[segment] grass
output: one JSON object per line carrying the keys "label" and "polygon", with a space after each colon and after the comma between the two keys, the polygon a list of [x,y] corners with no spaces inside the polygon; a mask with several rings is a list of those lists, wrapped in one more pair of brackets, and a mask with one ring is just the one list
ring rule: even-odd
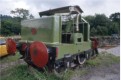
{"label": "grass", "polygon": [[1,58],[0,59],[0,63],[6,63],[13,62],[17,60],[22,56],[17,52],[15,55],[11,55],[5,56]]}
{"label": "grass", "polygon": [[[18,65],[12,68],[4,70],[4,71],[2,74],[1,72],[1,76],[0,80],[69,80],[73,77],[76,76],[80,76],[84,75],[88,73],[88,70],[86,69],[80,68],[72,70],[70,68],[65,74],[64,72],[62,77],[59,77],[57,76],[53,73],[43,73],[36,71],[38,70],[32,69],[35,71],[32,71],[28,70],[28,69],[27,65],[23,64],[24,65]],[[87,61],[86,62],[84,65],[84,66],[88,67],[92,66],[91,67],[102,65],[106,65],[110,66],[112,64],[121,62],[120,61],[120,57],[115,56],[111,54],[100,54],[99,56],[93,59],[91,59]],[[11,61],[15,61],[13,59],[11,60],[11,58],[7,58],[8,60],[4,60],[2,61],[7,61],[7,63],[9,59]],[[19,55],[16,55],[15,59],[17,59]]]}
{"label": "grass", "polygon": [[21,65],[17,66],[13,68],[6,70],[1,76],[0,80],[35,80],[35,77],[32,75],[28,74],[27,67],[26,65]]}
{"label": "grass", "polygon": [[58,77],[51,73],[49,74],[39,72],[35,70],[34,69],[34,73],[33,73],[28,69],[27,65],[19,65],[15,67],[4,71],[5,72],[1,74],[1,76],[0,80],[62,80],[62,79]]}
{"label": "grass", "polygon": [[120,61],[120,57],[119,56],[115,56],[112,54],[104,53],[106,54],[97,55],[99,56],[94,58],[96,59],[91,59],[85,62],[87,63],[84,63],[88,66],[92,66],[105,65],[109,65],[115,63],[119,63]]}
{"label": "grass", "polygon": [[79,76],[81,76],[87,74],[89,72],[85,69],[82,69],[78,68],[74,70],[70,69],[66,72],[62,78],[62,80],[69,80],[74,77]]}

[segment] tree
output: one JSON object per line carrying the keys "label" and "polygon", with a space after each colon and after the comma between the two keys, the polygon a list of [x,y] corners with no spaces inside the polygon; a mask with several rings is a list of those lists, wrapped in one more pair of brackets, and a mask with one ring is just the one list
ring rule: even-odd
{"label": "tree", "polygon": [[95,16],[94,23],[94,27],[101,26],[107,26],[108,23],[109,25],[110,20],[107,18],[109,17],[107,17],[103,14],[96,14]]}
{"label": "tree", "polygon": [[118,23],[114,22],[112,22],[109,28],[109,35],[114,34],[120,34],[120,27]]}
{"label": "tree", "polygon": [[97,34],[100,35],[104,35],[102,36],[108,35],[108,31],[107,27],[103,26],[97,26],[97,32],[98,30]]}
{"label": "tree", "polygon": [[118,12],[116,13],[114,13],[110,15],[109,19],[114,22],[120,23],[120,13]]}
{"label": "tree", "polygon": [[90,23],[90,27],[93,28],[94,26],[94,24],[95,16],[92,16],[91,15],[83,17]]}
{"label": "tree", "polygon": [[91,36],[95,36],[97,34],[97,30],[93,27],[94,28],[91,28],[90,34]]}
{"label": "tree", "polygon": [[30,19],[34,19],[34,17],[31,13],[29,17]]}
{"label": "tree", "polygon": [[110,19],[107,19],[109,18],[105,16],[107,15],[101,14],[96,14],[93,16],[89,16],[83,17],[89,22],[91,29],[90,33],[91,31],[91,36],[100,35],[108,35],[108,29],[110,25],[110,21],[111,23]]}
{"label": "tree", "polygon": [[12,14],[16,15],[16,17],[20,17],[22,19],[26,19],[30,17],[30,18],[34,18],[34,16],[28,12],[30,11],[22,8],[16,8],[16,9],[11,11],[11,15]]}
{"label": "tree", "polygon": [[119,12],[111,14],[109,18],[111,21],[110,29],[109,33],[110,35],[113,34],[120,34],[120,13]]}
{"label": "tree", "polygon": [[15,35],[19,35],[21,30],[21,28],[20,21],[18,19],[14,18],[10,17],[12,16],[1,15],[1,24],[0,31],[0,35],[6,36]]}

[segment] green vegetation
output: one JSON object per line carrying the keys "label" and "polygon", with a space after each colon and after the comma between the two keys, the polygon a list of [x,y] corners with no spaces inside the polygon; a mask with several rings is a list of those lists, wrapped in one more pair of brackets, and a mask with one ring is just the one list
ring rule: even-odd
{"label": "green vegetation", "polygon": [[1,76],[0,80],[36,80],[34,76],[29,74],[29,72],[27,70],[27,66],[25,65],[20,65],[18,66],[17,66],[8,70],[4,71],[5,72],[1,74]]}
{"label": "green vegetation", "polygon": [[27,19],[29,17],[31,19],[35,17],[33,15],[28,12],[30,11],[22,8],[16,8],[16,9],[11,11],[11,14],[15,14],[14,15],[21,18],[22,19]]}
{"label": "green vegetation", "polygon": [[39,72],[38,72],[34,70],[35,72],[34,73],[29,70],[27,66],[28,65],[17,65],[16,67],[9,69],[5,70],[1,75],[1,76],[0,80],[63,80],[61,79],[60,78],[55,76],[56,75],[49,73],[51,74],[47,74]]}
{"label": "green vegetation", "polygon": [[[104,14],[95,14],[93,17],[92,15],[84,16],[84,17],[89,23],[91,28],[90,30],[91,34],[89,35],[94,36],[101,36],[99,35],[103,36],[115,34],[119,34],[120,32],[120,13],[118,12],[116,13],[112,13],[109,18]],[[9,16],[5,15],[0,15],[1,19],[1,23],[0,24],[1,24],[0,29],[0,35],[7,36],[13,35],[17,35],[21,34],[21,20],[26,19],[32,19],[35,17],[31,14],[30,14],[28,10],[20,8],[16,8],[16,9],[9,12],[12,14],[14,14],[14,17]]]}
{"label": "green vegetation", "polygon": [[76,67],[79,69],[73,69],[75,70],[69,69],[65,74],[64,72],[62,77],[59,77],[53,73],[46,72],[44,73],[36,71],[38,70],[32,69],[28,69],[27,65],[24,64],[20,65],[19,64],[16,66],[12,68],[4,69],[6,70],[2,71],[0,80],[71,80],[69,79],[75,76],[80,76],[84,75],[88,73],[88,69],[86,68],[91,67],[106,66],[110,66],[112,64],[119,63],[120,61],[120,57],[115,56],[111,54],[101,53],[103,54],[101,54],[97,57],[91,59],[86,62],[83,66],[85,68],[80,68]]}
{"label": "green vegetation", "polygon": [[104,14],[96,14],[93,16],[91,15],[83,17],[90,23],[91,31],[91,36],[101,36],[99,35],[104,36],[114,34],[119,34],[120,33],[119,29],[120,31],[120,13],[119,12],[111,14],[109,18]]}
{"label": "green vegetation", "polygon": [[19,18],[11,18],[13,17],[6,18],[6,16],[1,16],[1,24],[0,31],[0,35],[6,36],[15,35],[19,35],[21,30],[21,26],[20,23]]}
{"label": "green vegetation", "polygon": [[21,56],[18,52],[14,55],[10,55],[0,58],[0,62],[1,64],[4,63],[15,62],[13,61],[19,60],[19,59]]}
{"label": "green vegetation", "polygon": [[93,58],[95,59],[91,59],[87,61],[86,60],[86,64],[85,62],[86,66],[96,66],[103,65],[107,65],[107,66],[111,64],[118,63],[120,62],[120,57],[119,56],[115,56],[112,54],[110,54],[106,53],[108,54],[105,53],[104,54],[98,55],[98,57]]}
{"label": "green vegetation", "polygon": [[6,15],[0,15],[0,35],[4,36],[19,35],[21,34],[21,20],[28,19],[32,19],[35,17],[33,15],[28,12],[30,11],[22,8],[15,8],[17,9],[11,11],[9,12],[15,16],[13,17]]}

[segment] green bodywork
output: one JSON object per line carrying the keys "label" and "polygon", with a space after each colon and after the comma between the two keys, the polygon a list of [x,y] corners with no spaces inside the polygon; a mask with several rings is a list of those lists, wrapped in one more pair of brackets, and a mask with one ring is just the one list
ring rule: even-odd
{"label": "green bodywork", "polygon": [[[60,21],[59,23],[60,20],[59,19],[61,18],[57,17],[47,17],[49,18],[36,19],[23,21],[21,24],[22,24],[22,32],[21,30],[22,39],[25,40],[36,41],[34,40],[39,41],[50,43],[55,43],[53,42],[59,43],[60,41],[59,42],[60,32]],[[33,35],[32,32],[32,28],[35,28],[36,30],[36,34]]]}
{"label": "green bodywork", "polygon": [[[77,53],[91,49],[91,42],[89,38],[90,32],[90,27],[88,23],[86,22],[81,22],[80,20],[79,25],[79,31],[76,31],[75,29],[75,25],[72,24],[72,20],[68,21],[65,23],[62,22],[62,17],[58,15],[55,15],[47,17],[42,17],[38,19],[26,20],[25,20],[21,22],[22,28],[21,32],[22,40],[23,42],[28,41],[28,42],[35,41],[40,41],[44,43],[49,46],[56,47],[58,48],[58,55],[57,59],[63,58],[65,54],[72,54],[72,55],[76,53]],[[36,32],[35,34],[32,34],[32,29],[34,28]],[[66,23],[66,27],[65,25]],[[81,17],[80,18],[81,20]]]}

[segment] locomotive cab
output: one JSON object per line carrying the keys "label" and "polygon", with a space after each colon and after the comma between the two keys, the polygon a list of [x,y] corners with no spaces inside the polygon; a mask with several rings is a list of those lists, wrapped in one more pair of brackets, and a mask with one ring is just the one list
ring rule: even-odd
{"label": "locomotive cab", "polygon": [[62,38],[61,36],[62,41],[60,42],[65,43],[70,43],[71,44],[76,43],[80,43],[85,41],[89,41],[89,31],[88,33],[89,29],[88,31],[89,27],[89,25],[82,17],[81,19],[81,14],[70,14],[68,15],[64,16],[66,15],[62,16],[62,20],[61,18],[62,22]]}

